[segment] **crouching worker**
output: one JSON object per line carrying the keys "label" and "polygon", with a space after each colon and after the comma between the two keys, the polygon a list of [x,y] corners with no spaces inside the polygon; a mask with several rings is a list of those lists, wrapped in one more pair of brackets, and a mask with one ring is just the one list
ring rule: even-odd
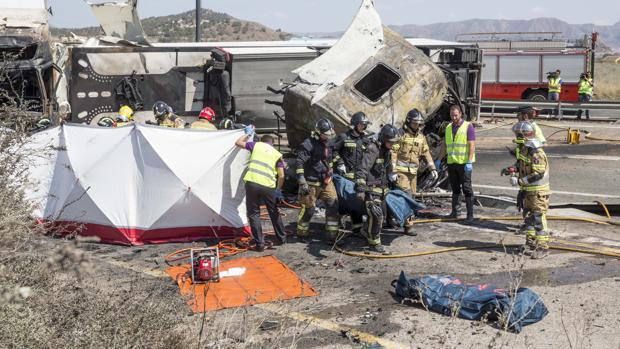
{"label": "crouching worker", "polygon": [[530,123],[522,121],[516,124],[513,129],[517,138],[521,138],[525,140],[523,157],[519,159],[517,167],[519,172],[517,183],[525,193],[525,197],[523,205],[526,236],[525,254],[530,254],[532,258],[536,259],[545,258],[548,254],[548,248],[549,236],[546,216],[549,206],[550,187],[549,180],[549,163],[546,155],[543,149],[543,144],[535,136],[535,131]]}
{"label": "crouching worker", "polygon": [[297,222],[297,235],[303,242],[309,235],[309,225],[315,210],[317,199],[322,201],[326,210],[326,230],[328,238],[331,242],[336,242],[338,238],[339,228],[338,197],[332,180],[333,168],[333,158],[330,140],[334,134],[333,127],[330,121],[324,118],[316,123],[315,128],[310,137],[304,140],[297,150],[296,171],[299,187],[299,200],[301,207]]}
{"label": "crouching worker", "polygon": [[370,144],[364,156],[359,170],[356,174],[356,191],[360,197],[364,200],[367,218],[362,231],[363,235],[367,237],[368,243],[371,249],[380,253],[387,253],[381,242],[381,232],[386,212],[385,203],[385,199],[389,191],[388,187],[390,178],[394,176],[391,155],[392,157],[392,147],[399,139],[398,130],[391,125],[384,125],[378,136],[378,141]]}
{"label": "crouching worker", "polygon": [[286,244],[286,235],[282,219],[276,202],[282,199],[282,188],[284,181],[284,163],[282,159],[282,154],[273,147],[274,140],[272,136],[266,135],[262,136],[259,142],[248,142],[253,137],[254,129],[251,125],[245,128],[245,134],[236,141],[235,145],[251,152],[249,163],[244,177],[246,196],[246,209],[256,252],[262,252],[265,248],[265,241],[262,229],[260,215],[260,205],[264,201],[276,234],[276,245]]}

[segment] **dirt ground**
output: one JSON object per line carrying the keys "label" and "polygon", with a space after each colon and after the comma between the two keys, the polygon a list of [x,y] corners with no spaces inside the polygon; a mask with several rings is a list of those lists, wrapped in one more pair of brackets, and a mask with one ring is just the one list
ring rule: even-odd
{"label": "dirt ground", "polygon": [[[330,348],[584,348],[620,348],[620,306],[617,301],[620,282],[620,260],[616,258],[555,250],[545,260],[532,260],[521,257],[516,249],[469,250],[399,259],[369,259],[344,255],[325,242],[321,215],[317,215],[312,226],[314,234],[307,244],[291,236],[288,244],[267,250],[262,254],[276,256],[316,289],[320,296],[199,314],[192,313],[174,281],[165,274],[164,255],[182,247],[212,245],[213,241],[128,247],[102,244],[86,239],[65,239],[37,236],[8,237],[18,242],[9,246],[0,245],[0,347],[5,348]],[[422,306],[401,302],[390,285],[402,270],[410,276],[438,274],[456,276],[469,283],[494,284],[501,287],[529,287],[540,296],[549,310],[547,317],[517,334],[498,329],[493,324],[464,320],[426,311]],[[553,194],[551,203],[592,201],[604,193],[606,203],[617,203],[620,193],[617,185],[620,144],[589,142],[576,146],[563,145],[561,138],[553,138],[546,150],[551,157]],[[450,247],[471,247],[490,243],[521,244],[525,237],[516,234],[519,221],[480,221],[475,227],[452,223],[425,223],[417,226],[418,236],[412,237],[390,230],[384,231],[383,242],[393,254],[425,251]],[[506,180],[498,175],[499,168],[509,165],[511,160],[504,147],[511,144],[509,126],[480,134],[480,155],[474,180],[475,189],[483,194],[511,196]],[[592,245],[620,250],[620,226],[555,220],[549,222],[555,238],[569,241],[577,248]],[[489,206],[488,202],[481,201],[486,207],[476,207],[478,216],[509,216],[518,214],[512,205]],[[613,125],[587,124],[601,136],[618,138],[620,128]],[[448,202],[444,199],[425,199],[432,213],[439,215],[447,213]],[[350,236],[342,243],[345,250],[364,251],[364,240]],[[285,209],[287,229],[295,230],[296,209]],[[551,215],[592,215],[572,210],[554,210]],[[247,252],[230,258],[259,256],[257,252]]]}
{"label": "dirt ground", "polygon": [[[39,239],[40,248],[57,252],[69,247],[83,254],[80,281],[69,278],[64,287],[80,287],[89,299],[111,304],[97,311],[112,312],[118,318],[115,324],[97,324],[97,313],[83,320],[93,321],[92,326],[119,331],[134,320],[147,327],[136,326],[147,334],[160,331],[162,347],[194,347],[200,338],[201,347],[220,348],[234,347],[295,348],[393,347],[414,348],[452,347],[571,348],[585,347],[616,348],[620,346],[620,307],[617,302],[617,289],[620,284],[620,260],[607,257],[555,251],[545,260],[532,260],[519,257],[518,251],[498,249],[455,252],[410,258],[375,260],[343,255],[322,240],[322,233],[318,233],[307,243],[300,243],[292,236],[288,244],[264,252],[278,257],[320,292],[319,296],[266,305],[261,305],[194,315],[181,297],[173,280],[163,275],[165,254],[188,244],[174,244],[127,247],[45,237]],[[522,287],[530,287],[541,296],[550,313],[543,321],[527,327],[519,334],[498,330],[490,324],[453,318],[426,311],[422,307],[401,303],[390,284],[402,270],[412,276],[435,274],[454,275],[469,283],[488,283],[508,287],[517,283]],[[383,240],[393,254],[428,250],[440,247],[473,246],[493,242],[508,244],[521,243],[524,237],[516,234],[517,222],[484,222],[472,227],[454,223],[419,224],[417,237],[404,236],[396,231],[386,231]],[[620,249],[620,227],[576,222],[553,221],[551,225],[556,238]],[[512,209],[478,209],[479,215],[496,216],[517,213]],[[344,249],[363,251],[364,241],[351,236],[344,243]],[[294,229],[295,209],[285,211],[289,229]],[[57,279],[60,274],[73,275],[74,270],[53,271]],[[319,232],[323,229],[318,216],[312,229]],[[247,252],[230,258],[256,256],[257,252]],[[128,347],[140,347],[152,341],[132,343]],[[112,346],[124,347],[126,343],[111,342]],[[271,324],[274,328],[263,330],[260,325]],[[125,301],[115,305],[117,297]]]}

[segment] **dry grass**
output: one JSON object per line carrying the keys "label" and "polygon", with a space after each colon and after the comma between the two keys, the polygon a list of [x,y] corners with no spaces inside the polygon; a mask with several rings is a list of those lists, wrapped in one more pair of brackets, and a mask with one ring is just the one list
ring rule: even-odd
{"label": "dry grass", "polygon": [[616,63],[613,61],[608,60],[603,62],[597,62],[595,66],[594,92],[595,94],[594,98],[597,100],[620,100],[620,62]]}

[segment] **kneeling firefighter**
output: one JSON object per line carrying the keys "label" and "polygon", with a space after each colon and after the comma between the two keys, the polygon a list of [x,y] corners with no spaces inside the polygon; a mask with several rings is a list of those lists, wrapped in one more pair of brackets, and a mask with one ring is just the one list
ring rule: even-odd
{"label": "kneeling firefighter", "polygon": [[546,155],[543,149],[543,144],[535,137],[535,130],[529,122],[523,121],[517,123],[513,129],[517,138],[525,139],[524,153],[521,159],[518,160],[518,177],[516,181],[512,180],[511,184],[520,186],[525,195],[523,203],[525,229],[526,235],[526,253],[531,255],[533,259],[545,258],[548,254],[548,249],[549,235],[546,216],[549,206],[550,187],[549,180],[549,163]]}
{"label": "kneeling firefighter", "polygon": [[[361,166],[363,157],[369,146],[373,141],[370,133],[366,131],[367,127],[371,124],[366,115],[362,112],[357,112],[351,117],[349,130],[339,135],[333,143],[334,161],[336,172],[351,181],[355,181],[355,175]],[[364,213],[362,208],[364,203],[359,202],[354,205],[349,205],[347,212],[351,215],[353,233],[356,234],[360,232],[363,224],[362,217]]]}
{"label": "kneeling firefighter", "polygon": [[399,139],[398,130],[391,125],[384,125],[379,133],[377,142],[371,143],[364,155],[361,166],[356,175],[356,185],[355,189],[359,196],[364,200],[367,218],[362,232],[367,238],[370,248],[376,252],[385,253],[385,249],[381,243],[381,232],[386,212],[385,203],[385,198],[390,190],[388,188],[390,177],[394,177],[392,163],[392,147]]}
{"label": "kneeling firefighter", "polygon": [[310,137],[304,140],[297,150],[297,156],[295,164],[299,187],[299,200],[301,207],[297,222],[297,236],[302,240],[308,237],[310,221],[315,211],[317,198],[324,203],[326,211],[326,230],[329,240],[334,241],[338,240],[339,226],[338,201],[335,187],[332,180],[333,170],[333,156],[329,142],[334,133],[332,124],[328,119],[322,118],[315,124],[315,128]]}

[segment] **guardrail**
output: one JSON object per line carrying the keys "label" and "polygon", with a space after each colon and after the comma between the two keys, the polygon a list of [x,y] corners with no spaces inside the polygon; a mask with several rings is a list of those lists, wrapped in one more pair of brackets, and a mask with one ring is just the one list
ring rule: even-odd
{"label": "guardrail", "polygon": [[[490,109],[490,116],[496,116],[496,109],[516,109],[521,106],[530,106],[542,109],[547,109],[552,110],[557,109],[559,118],[562,118],[564,110],[595,110],[618,111],[619,113],[613,118],[616,119],[620,118],[620,102],[610,101],[597,101],[581,103],[556,101],[548,102],[525,101],[503,100],[481,100],[481,108],[486,109]],[[487,111],[483,114],[489,114]]]}

